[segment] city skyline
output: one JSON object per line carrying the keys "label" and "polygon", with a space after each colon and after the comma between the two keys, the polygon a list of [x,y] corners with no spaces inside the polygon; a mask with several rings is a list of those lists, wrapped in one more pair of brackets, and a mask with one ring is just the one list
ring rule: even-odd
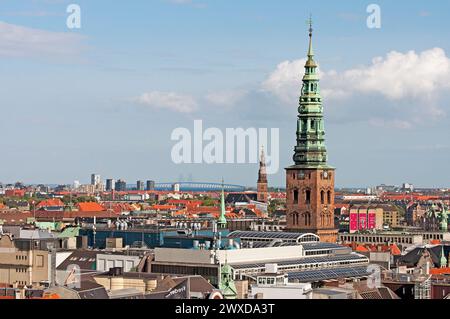
{"label": "city skyline", "polygon": [[[305,2],[294,0],[136,0],[132,2],[99,0],[0,0],[0,103],[1,107],[0,178],[0,300],[79,300],[144,301],[158,310],[158,300],[171,301],[160,309],[165,316],[273,315],[286,307],[275,300],[323,300],[450,300],[450,149],[448,120],[450,92],[450,53],[448,12],[450,4],[379,0],[375,4],[364,0]],[[195,299],[195,306],[183,301]]]}
{"label": "city skyline", "polygon": [[446,123],[450,73],[449,44],[445,42],[445,4],[426,4],[378,1],[382,11],[382,29],[367,29],[367,3],[360,1],[355,5],[329,2],[325,5],[307,4],[289,1],[280,9],[273,0],[257,6],[252,3],[241,3],[237,6],[221,1],[138,1],[127,7],[116,3],[79,1],[83,26],[78,30],[67,30],[66,22],[68,1],[5,1],[0,17],[0,65],[3,71],[2,86],[2,105],[10,115],[0,121],[6,132],[13,132],[14,138],[2,141],[4,171],[0,173],[1,182],[52,183],[69,184],[96,171],[103,176],[134,182],[148,176],[158,182],[176,181],[181,174],[197,181],[214,182],[224,178],[232,184],[256,186],[258,164],[233,165],[175,164],[171,161],[171,132],[178,127],[192,128],[194,120],[202,119],[207,127],[280,128],[280,168],[277,174],[268,176],[269,187],[284,187],[284,171],[292,162],[298,101],[307,47],[307,27],[305,21],[311,12],[315,23],[315,50],[319,62],[330,165],[337,167],[336,187],[352,187],[409,182],[420,187],[447,187],[449,178],[445,168],[450,158],[449,129]]}

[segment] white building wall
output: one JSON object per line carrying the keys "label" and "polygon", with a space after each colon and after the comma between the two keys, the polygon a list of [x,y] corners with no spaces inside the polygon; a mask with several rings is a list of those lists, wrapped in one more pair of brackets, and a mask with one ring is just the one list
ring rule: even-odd
{"label": "white building wall", "polygon": [[311,284],[297,284],[294,286],[284,286],[266,287],[252,286],[251,291],[253,296],[256,296],[256,294],[262,294],[264,299],[312,299],[312,291]]}
{"label": "white building wall", "polygon": [[96,269],[98,271],[108,271],[112,268],[117,267],[122,267],[125,272],[129,272],[140,263],[142,257],[135,256],[119,255],[97,254]]}
{"label": "white building wall", "polygon": [[[224,250],[217,251],[217,258],[222,265],[226,262],[230,264],[237,263],[249,263],[257,261],[260,262],[269,262],[280,260],[289,260],[301,258],[303,255],[303,246],[287,246],[285,247],[275,247],[246,249]],[[155,262],[161,262],[184,263],[199,264],[214,264],[214,251],[204,250],[183,249],[167,248],[155,248]]]}

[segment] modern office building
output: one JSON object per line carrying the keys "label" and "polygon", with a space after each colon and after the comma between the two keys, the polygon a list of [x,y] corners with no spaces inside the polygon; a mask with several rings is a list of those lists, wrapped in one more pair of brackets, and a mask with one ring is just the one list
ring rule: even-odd
{"label": "modern office building", "polygon": [[147,180],[146,185],[146,190],[149,191],[154,191],[155,189],[155,181],[151,180]]}
{"label": "modern office building", "polygon": [[144,182],[139,180],[139,181],[136,182],[136,190],[140,191],[144,191],[145,189],[145,187]]}
{"label": "modern office building", "polygon": [[96,186],[101,184],[101,176],[97,174],[92,174],[91,177],[91,185],[96,185]]}
{"label": "modern office building", "polygon": [[121,192],[121,191],[125,191],[127,190],[127,186],[126,182],[120,179],[117,182],[116,180],[115,186],[115,190]]}
{"label": "modern office building", "polygon": [[106,182],[106,191],[110,191],[115,190],[115,181],[112,179],[107,179]]}

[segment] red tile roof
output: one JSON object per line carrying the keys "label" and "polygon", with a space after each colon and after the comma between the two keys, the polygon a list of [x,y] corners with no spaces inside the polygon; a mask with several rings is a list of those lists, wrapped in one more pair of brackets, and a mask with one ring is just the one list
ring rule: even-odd
{"label": "red tile roof", "polygon": [[365,246],[362,245],[360,245],[356,247],[355,251],[358,252],[369,252],[369,248],[368,250]]}
{"label": "red tile roof", "polygon": [[26,223],[27,219],[33,217],[33,215],[29,212],[11,211],[7,211],[9,212],[4,212],[0,213],[0,220],[2,220],[6,222],[7,223]]}
{"label": "red tile roof", "polygon": [[176,210],[177,208],[176,206],[172,205],[154,205],[150,208],[153,210],[158,210],[156,211],[163,210]]}
{"label": "red tile roof", "polygon": [[402,252],[401,251],[396,244],[392,244],[390,247],[391,254],[397,256],[401,255]]}
{"label": "red tile roof", "polygon": [[430,274],[433,275],[450,274],[450,268],[448,267],[444,268],[436,268],[430,269]]}
{"label": "red tile roof", "polygon": [[86,202],[82,203],[79,203],[76,205],[80,212],[99,212],[107,210],[104,207],[98,203],[94,202]]}
{"label": "red tile roof", "polygon": [[63,207],[64,205],[64,204],[61,200],[57,198],[58,199],[49,199],[41,201],[36,207],[37,209],[49,207]]}

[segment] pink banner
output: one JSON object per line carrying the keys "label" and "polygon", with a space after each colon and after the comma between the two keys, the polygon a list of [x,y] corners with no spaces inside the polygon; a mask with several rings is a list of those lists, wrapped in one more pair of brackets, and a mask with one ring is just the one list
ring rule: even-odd
{"label": "pink banner", "polygon": [[358,231],[358,214],[356,213],[351,213],[350,216],[350,230],[351,232],[355,232]]}
{"label": "pink banner", "polygon": [[367,218],[366,213],[365,215],[364,213],[359,215],[359,230],[363,230],[367,229]]}
{"label": "pink banner", "polygon": [[374,213],[369,213],[368,229],[372,229],[371,230],[376,228],[376,214]]}

